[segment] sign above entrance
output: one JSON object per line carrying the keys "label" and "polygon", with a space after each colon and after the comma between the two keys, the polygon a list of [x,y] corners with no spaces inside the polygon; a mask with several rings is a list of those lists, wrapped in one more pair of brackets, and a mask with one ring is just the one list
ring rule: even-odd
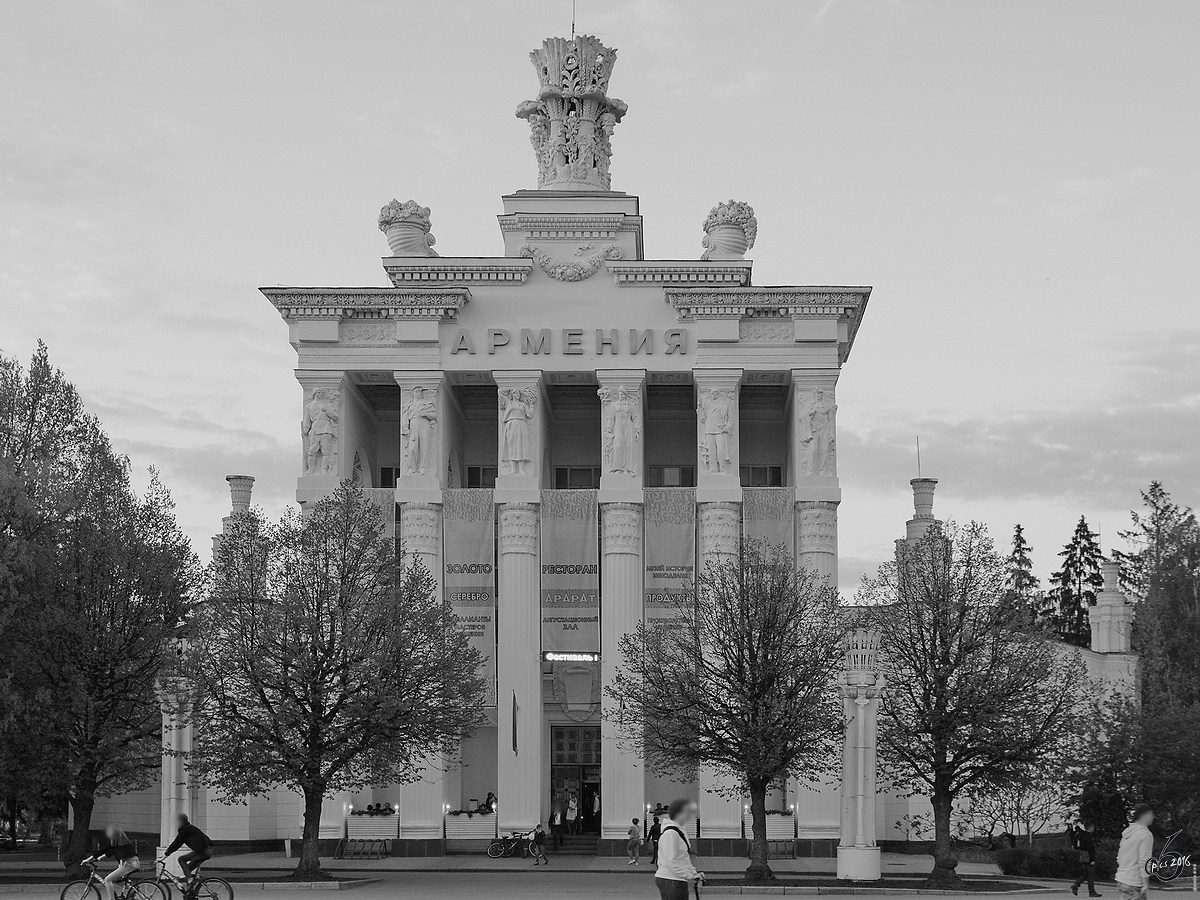
{"label": "sign above entrance", "polygon": [[541,659],[546,662],[600,662],[600,654],[595,652],[544,652]]}
{"label": "sign above entrance", "polygon": [[476,331],[460,327],[449,348],[451,355],[485,352],[489,355],[519,353],[523,355],[582,355],[593,350],[596,355],[652,355],[656,353],[686,355],[690,351],[688,330],[682,328],[659,331],[654,329],[583,328],[541,329],[522,328],[518,330],[495,328]]}

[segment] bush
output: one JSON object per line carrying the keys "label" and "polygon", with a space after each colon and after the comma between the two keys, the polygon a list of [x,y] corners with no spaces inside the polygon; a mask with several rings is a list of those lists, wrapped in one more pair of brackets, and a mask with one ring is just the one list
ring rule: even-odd
{"label": "bush", "polygon": [[[1084,873],[1084,864],[1080,861],[1078,851],[1066,848],[1043,849],[1024,847],[1001,849],[995,857],[1002,874],[1030,877],[1075,879]],[[1097,851],[1096,879],[1108,881],[1114,878],[1117,865],[1114,853],[1108,847],[1099,847]]]}

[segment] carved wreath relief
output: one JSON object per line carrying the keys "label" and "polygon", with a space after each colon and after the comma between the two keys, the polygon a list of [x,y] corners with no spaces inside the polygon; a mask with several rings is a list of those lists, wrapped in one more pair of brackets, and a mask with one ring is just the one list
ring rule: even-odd
{"label": "carved wreath relief", "polygon": [[302,422],[302,438],[305,457],[305,475],[337,475],[337,465],[338,424],[340,392],[337,388],[319,388],[313,390],[310,399],[305,403]]}

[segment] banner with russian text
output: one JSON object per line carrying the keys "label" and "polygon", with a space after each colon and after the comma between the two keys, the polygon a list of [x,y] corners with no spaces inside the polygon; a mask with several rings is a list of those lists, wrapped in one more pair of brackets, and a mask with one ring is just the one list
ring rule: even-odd
{"label": "banner with russian text", "polygon": [[795,489],[781,488],[743,488],[743,536],[750,541],[765,541],[773,545],[782,545],[790,556],[794,554]]}
{"label": "banner with russian text", "polygon": [[598,518],[597,490],[553,490],[541,492],[541,604],[543,653],[598,653],[600,648],[599,611]]}
{"label": "banner with russian text", "polygon": [[666,488],[644,490],[645,548],[644,612],[647,623],[676,618],[680,596],[691,591],[694,585],[696,557],[696,493],[694,489]]}
{"label": "banner with russian text", "polygon": [[451,489],[443,492],[444,551],[444,592],[447,603],[465,631],[470,645],[478,650],[483,658],[480,673],[488,685],[487,706],[496,706],[496,616],[494,566],[494,516],[493,491],[486,489]]}

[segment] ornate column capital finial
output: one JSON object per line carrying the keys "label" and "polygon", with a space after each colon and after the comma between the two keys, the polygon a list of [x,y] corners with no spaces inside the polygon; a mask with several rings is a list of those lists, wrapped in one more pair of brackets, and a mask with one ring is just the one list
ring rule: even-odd
{"label": "ornate column capital finial", "polygon": [[702,240],[704,251],[701,260],[744,260],[745,253],[754,246],[757,233],[757,222],[753,208],[747,202],[730,200],[719,203],[710,210],[703,224],[705,236]]}
{"label": "ornate column capital finial", "polygon": [[393,199],[381,209],[378,220],[378,228],[386,235],[393,256],[422,257],[435,257],[439,255],[431,249],[436,239],[430,232],[431,228],[430,209],[421,206],[412,200],[403,202]]}
{"label": "ornate column capital finial", "polygon": [[615,128],[628,110],[625,103],[606,94],[617,51],[606,47],[594,36],[580,35],[569,39],[555,37],[545,39],[541,48],[530,52],[530,58],[538,74],[540,91],[536,99],[524,101],[517,106],[516,116],[528,121],[539,170],[538,189],[606,191],[610,189],[609,163],[612,155],[610,139]]}

